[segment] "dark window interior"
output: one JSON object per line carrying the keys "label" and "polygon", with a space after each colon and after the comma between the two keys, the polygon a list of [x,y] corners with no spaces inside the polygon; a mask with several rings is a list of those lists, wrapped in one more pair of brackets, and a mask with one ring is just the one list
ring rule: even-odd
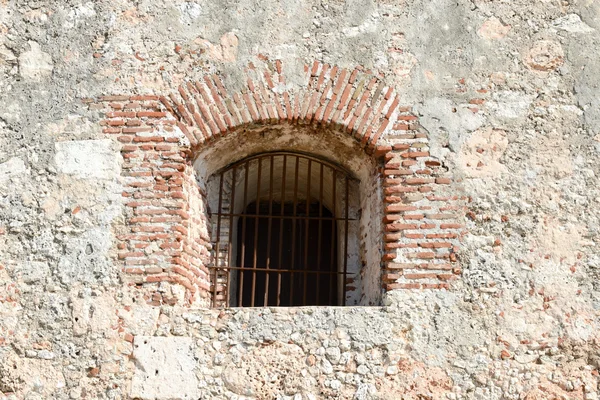
{"label": "dark window interior", "polygon": [[250,203],[238,221],[237,238],[238,244],[236,266],[245,269],[237,270],[238,294],[242,306],[266,306],[338,305],[338,277],[337,260],[337,246],[335,220],[331,212],[315,200],[309,204],[305,201],[298,204],[270,202]]}

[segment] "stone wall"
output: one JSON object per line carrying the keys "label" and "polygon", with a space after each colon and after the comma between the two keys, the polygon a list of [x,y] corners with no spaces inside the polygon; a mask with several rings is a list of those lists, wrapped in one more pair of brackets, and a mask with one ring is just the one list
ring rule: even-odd
{"label": "stone wall", "polygon": [[[600,5],[591,0],[431,1],[210,2],[206,1],[0,1],[0,398],[287,399],[460,399],[597,399],[599,390],[600,330],[599,174],[600,132]],[[320,141],[298,139],[296,145],[362,172],[366,187],[378,187],[363,207],[363,229],[382,238],[362,254],[368,275],[362,277],[365,287],[384,289],[383,300],[373,307],[209,309],[210,225],[207,186],[209,174],[245,155],[292,145],[284,138],[292,134],[320,135]],[[185,105],[185,96],[195,96],[189,82],[201,82],[205,108]],[[348,102],[339,109],[345,88],[337,91],[334,78],[347,70]],[[144,170],[160,158],[160,169]],[[435,248],[421,243],[449,243]],[[310,81],[322,88],[310,92]]]}

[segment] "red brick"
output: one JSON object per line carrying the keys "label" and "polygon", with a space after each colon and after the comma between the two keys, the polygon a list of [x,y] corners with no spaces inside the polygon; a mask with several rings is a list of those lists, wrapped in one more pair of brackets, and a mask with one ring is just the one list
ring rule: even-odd
{"label": "red brick", "polygon": [[423,248],[451,248],[452,246],[452,244],[447,242],[427,242],[423,243],[419,243],[419,246]]}
{"label": "red brick", "polygon": [[423,224],[419,226],[419,229],[432,229],[436,228],[436,225],[434,224]]}
{"label": "red brick", "polygon": [[155,101],[159,100],[159,96],[155,95],[133,95],[135,96],[130,96],[129,100],[134,101]]}
{"label": "red brick", "polygon": [[125,104],[121,103],[112,102],[107,105],[113,109],[123,109]]}
{"label": "red brick", "polygon": [[393,281],[398,279],[401,278],[402,274],[400,273],[385,273],[387,274],[383,274],[383,280],[386,281]]}
{"label": "red brick", "polygon": [[402,152],[401,157],[406,158],[410,158],[427,157],[430,155],[429,152],[425,152],[417,151],[415,152],[411,152],[403,153]]}
{"label": "red brick", "polygon": [[112,111],[114,112],[110,112],[106,113],[106,117],[109,118],[115,118],[119,117],[126,118],[134,118],[136,117],[136,113],[131,111],[124,112],[122,111]]}
{"label": "red brick", "polygon": [[133,139],[134,142],[163,142],[164,140],[164,138],[159,136],[135,136]]}
{"label": "red brick", "polygon": [[388,205],[385,209],[385,211],[390,213],[397,212],[416,211],[418,207],[408,205],[398,204],[390,204],[392,205]]}
{"label": "red brick", "polygon": [[410,220],[419,220],[424,218],[424,215],[422,214],[406,214],[402,217],[405,219]]}
{"label": "red brick", "polygon": [[398,120],[409,121],[413,121],[419,119],[416,116],[412,115],[399,115],[398,118]]}
{"label": "red brick", "polygon": [[434,259],[436,255],[434,252],[419,252],[417,253],[410,253],[406,254],[406,257],[409,258],[428,259]]}
{"label": "red brick", "polygon": [[423,289],[448,289],[449,287],[450,286],[446,283],[423,283],[422,286]]}
{"label": "red brick", "polygon": [[101,122],[101,124],[111,126],[121,126],[125,125],[125,120],[121,119],[109,119]]}
{"label": "red brick", "polygon": [[388,145],[386,146],[377,146],[377,147],[374,154],[377,158],[381,157],[388,153],[392,150],[392,147]]}
{"label": "red brick", "polygon": [[385,228],[386,231],[397,231],[404,230],[417,229],[417,225],[415,224],[387,224]]}
{"label": "red brick", "polygon": [[412,263],[388,263],[386,266],[387,269],[413,269],[417,267],[417,265]]}
{"label": "red brick", "polygon": [[387,233],[384,235],[384,239],[386,242],[393,241],[397,241],[402,239],[404,235],[401,233],[393,234]]}
{"label": "red brick", "polygon": [[408,274],[404,274],[404,278],[413,280],[412,279],[416,280],[423,279],[437,279],[437,274],[433,273],[410,273]]}
{"label": "red brick", "polygon": [[[410,129],[410,126],[407,124],[403,122],[401,123],[396,123],[393,125],[393,129],[396,130],[406,131]],[[414,138],[414,135],[410,135],[409,139],[410,138]]]}
{"label": "red brick", "polygon": [[402,289],[419,289],[421,288],[421,284],[417,283],[392,283],[394,284],[389,284],[385,285],[385,289],[389,291],[389,290]]}
{"label": "red brick", "polygon": [[442,229],[458,229],[463,228],[463,225],[456,223],[450,223],[446,224],[441,224],[440,227]]}
{"label": "red brick", "polygon": [[396,186],[394,187],[386,187],[384,191],[386,195],[392,194],[395,193],[412,193],[417,191],[417,188],[413,187]]}
{"label": "red brick", "polygon": [[137,113],[137,117],[144,118],[142,117],[158,118],[162,118],[166,117],[167,114],[165,112],[149,111],[138,111]]}
{"label": "red brick", "polygon": [[104,96],[100,97],[100,101],[108,102],[117,101],[124,101],[129,100],[129,96],[123,95],[113,95],[109,96]]}
{"label": "red brick", "polygon": [[432,183],[434,182],[434,179],[428,178],[406,178],[405,183],[411,185],[418,185]]}
{"label": "red brick", "polygon": [[387,169],[384,171],[384,175],[413,175],[413,171],[406,169]]}
{"label": "red brick", "polygon": [[456,217],[454,214],[426,214],[427,218],[430,219],[452,219]]}

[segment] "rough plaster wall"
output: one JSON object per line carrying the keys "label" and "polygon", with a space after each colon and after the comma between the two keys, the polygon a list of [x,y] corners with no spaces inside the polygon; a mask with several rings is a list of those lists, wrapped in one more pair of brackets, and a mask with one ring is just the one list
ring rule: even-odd
{"label": "rough plaster wall", "polygon": [[[598,398],[600,277],[598,222],[600,130],[600,6],[594,0],[432,1],[215,2],[211,1],[4,1],[0,1],[0,392],[11,398],[125,398],[136,393],[131,380],[144,378],[132,344],[133,336],[192,336],[196,376],[180,386],[181,393],[145,393],[144,398],[182,398],[197,392],[183,392],[197,378],[200,398],[280,397],[313,398],[567,398],[592,400]],[[463,277],[447,292],[397,292],[387,297],[385,309],[305,310],[292,317],[268,311],[192,312],[172,306],[150,306],[145,291],[122,283],[114,257],[114,230],[123,222],[118,175],[111,166],[98,177],[92,160],[104,157],[101,165],[115,165],[108,147],[98,146],[82,165],[71,164],[92,145],[74,141],[102,140],[97,114],[84,108],[79,99],[114,93],[165,92],[202,71],[220,71],[230,86],[242,85],[239,71],[260,53],[282,61],[290,86],[301,81],[303,64],[317,59],[344,67],[360,65],[382,71],[417,111],[430,136],[432,153],[445,160],[471,200],[462,253]],[[348,355],[336,364],[337,353]],[[165,284],[152,290],[169,291]]]}

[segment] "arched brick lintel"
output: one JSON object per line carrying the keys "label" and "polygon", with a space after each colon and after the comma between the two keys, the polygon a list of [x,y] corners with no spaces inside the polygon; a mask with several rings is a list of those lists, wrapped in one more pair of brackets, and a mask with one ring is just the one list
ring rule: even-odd
{"label": "arched brick lintel", "polygon": [[[382,272],[381,281],[384,289],[444,289],[460,272],[455,255],[464,227],[460,222],[460,199],[451,189],[451,177],[441,163],[429,154],[427,136],[418,126],[417,120],[408,107],[400,107],[398,94],[379,77],[359,68],[350,71],[318,62],[305,66],[305,85],[287,85],[279,61],[272,68],[249,66],[245,72],[245,87],[229,92],[218,74],[206,75],[197,80],[187,80],[168,96],[147,95],[104,96],[98,104],[90,102],[90,108],[107,110],[102,132],[113,135],[122,143],[124,190],[128,220],[123,234],[119,235],[119,257],[123,262],[125,276],[135,283],[169,282],[186,287],[186,302],[208,305],[214,288],[209,275],[211,243],[208,228],[210,224],[205,215],[206,194],[198,187],[192,162],[195,154],[225,136],[248,127],[282,123],[328,127],[350,134],[367,153],[385,159],[381,172],[384,202]],[[158,303],[173,301],[156,295]]]}
{"label": "arched brick lintel", "polygon": [[405,118],[402,124],[394,124],[402,112],[409,112],[409,108],[399,106],[399,97],[393,88],[386,85],[382,78],[360,68],[348,70],[315,61],[311,66],[305,65],[304,85],[296,86],[286,85],[286,79],[282,71],[280,62],[276,62],[271,69],[266,66],[256,67],[252,64],[246,69],[244,87],[240,90],[231,93],[217,74],[205,75],[197,80],[190,80],[179,86],[178,90],[167,96],[161,96],[160,100],[168,112],[176,118],[178,127],[182,130],[190,142],[192,149],[204,146],[236,129],[247,125],[280,123],[325,125],[352,135],[369,154],[373,153],[385,132],[394,129],[409,129],[410,118]]}

